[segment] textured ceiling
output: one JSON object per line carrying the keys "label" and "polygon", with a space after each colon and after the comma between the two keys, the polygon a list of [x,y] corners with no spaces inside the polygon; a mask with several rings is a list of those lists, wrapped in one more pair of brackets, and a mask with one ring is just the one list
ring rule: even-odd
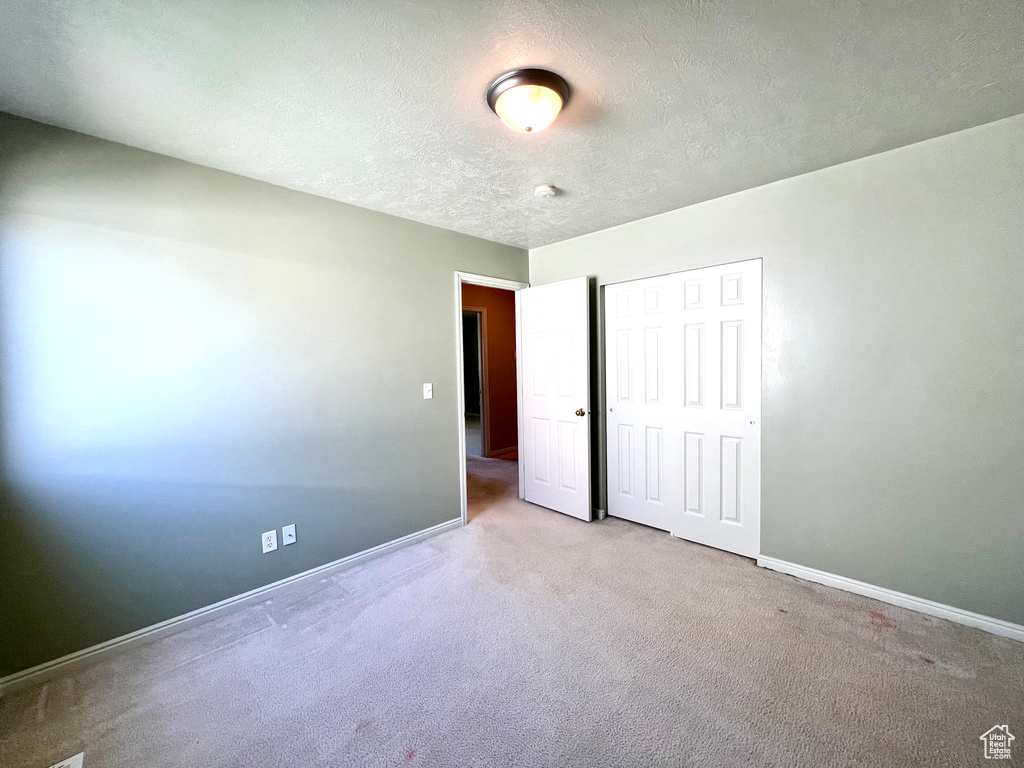
{"label": "textured ceiling", "polygon": [[[704,0],[634,3],[594,0],[475,2],[411,0],[330,1],[5,0],[0,15],[0,110],[354,204],[523,247],[541,245],[982,123],[1024,112],[1024,2],[1020,0]],[[542,65],[564,74],[575,92],[560,120],[543,133],[527,136],[508,131],[486,107],[483,91],[494,76],[516,65]],[[531,191],[541,182],[552,182],[567,192],[553,199],[535,199]]]}

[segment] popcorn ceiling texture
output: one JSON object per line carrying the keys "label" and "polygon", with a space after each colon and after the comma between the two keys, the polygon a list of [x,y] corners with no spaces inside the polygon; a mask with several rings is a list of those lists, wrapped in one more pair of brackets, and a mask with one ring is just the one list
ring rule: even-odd
{"label": "popcorn ceiling texture", "polygon": [[[0,110],[304,191],[521,247],[539,246],[881,151],[1024,112],[1024,8],[1019,0],[916,1],[873,3],[743,0],[669,3],[575,2],[398,2],[159,2],[155,0],[7,0],[0,25]],[[575,89],[573,99],[552,129],[530,137],[512,133],[486,107],[483,94],[492,77],[519,64],[547,66],[565,75]],[[547,181],[567,191],[553,200],[535,199],[532,189]]]}

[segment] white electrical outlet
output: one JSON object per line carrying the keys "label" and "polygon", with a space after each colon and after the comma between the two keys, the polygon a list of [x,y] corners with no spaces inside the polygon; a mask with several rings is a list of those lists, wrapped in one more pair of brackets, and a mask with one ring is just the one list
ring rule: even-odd
{"label": "white electrical outlet", "polygon": [[296,528],[295,524],[291,524],[282,528],[282,547],[296,542]]}
{"label": "white electrical outlet", "polygon": [[423,383],[423,399],[432,399],[432,383]]}
{"label": "white electrical outlet", "polygon": [[83,768],[84,753],[79,753],[52,766],[49,768]]}
{"label": "white electrical outlet", "polygon": [[277,533],[276,528],[275,530],[269,531],[262,534],[262,549],[263,553],[268,553],[277,549],[278,548]]}

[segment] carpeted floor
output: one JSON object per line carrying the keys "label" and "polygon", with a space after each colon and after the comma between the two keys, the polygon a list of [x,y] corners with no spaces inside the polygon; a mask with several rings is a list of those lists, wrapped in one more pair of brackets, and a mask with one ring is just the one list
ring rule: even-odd
{"label": "carpeted floor", "polygon": [[471,522],[479,515],[496,506],[504,500],[517,499],[518,493],[518,465],[517,461],[499,460],[471,456],[467,457],[467,517]]}
{"label": "carpeted floor", "polygon": [[294,592],[106,661],[79,673],[0,699],[0,764],[5,768],[43,768],[84,748],[86,768],[421,766],[983,766],[981,733],[1001,723],[1024,740],[1024,644],[757,568],[751,561],[682,541],[656,531],[614,519],[588,524],[516,500],[514,463],[471,459],[471,473],[491,486],[470,491],[476,513],[470,525]]}
{"label": "carpeted floor", "polygon": [[482,424],[480,416],[465,415],[466,452],[468,456],[477,457],[481,457],[483,453],[482,446]]}

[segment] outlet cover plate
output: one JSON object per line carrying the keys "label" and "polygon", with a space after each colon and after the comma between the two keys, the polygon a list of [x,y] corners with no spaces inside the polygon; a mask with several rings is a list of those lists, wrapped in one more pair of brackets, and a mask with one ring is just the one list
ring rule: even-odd
{"label": "outlet cover plate", "polygon": [[278,548],[277,531],[276,530],[269,531],[262,534],[262,550],[264,554],[268,553],[277,549]]}
{"label": "outlet cover plate", "polygon": [[282,547],[296,542],[296,528],[295,523],[282,527]]}
{"label": "outlet cover plate", "polygon": [[52,766],[49,768],[83,768],[84,753],[79,753]]}
{"label": "outlet cover plate", "polygon": [[432,383],[423,383],[423,399],[432,399]]}

